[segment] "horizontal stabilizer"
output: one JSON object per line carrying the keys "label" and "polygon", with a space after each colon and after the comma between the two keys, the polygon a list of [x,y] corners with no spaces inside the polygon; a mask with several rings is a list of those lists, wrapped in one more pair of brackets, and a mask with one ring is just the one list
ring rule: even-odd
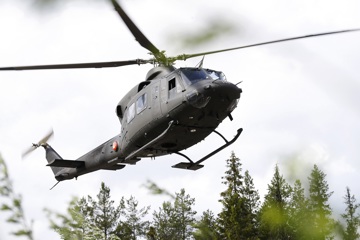
{"label": "horizontal stabilizer", "polygon": [[203,165],[196,164],[184,162],[181,162],[171,167],[176,168],[191,170],[197,170],[205,166]]}
{"label": "horizontal stabilizer", "polygon": [[127,165],[119,164],[115,164],[110,166],[100,168],[103,170],[112,170],[114,171],[122,169]]}
{"label": "horizontal stabilizer", "polygon": [[85,164],[85,162],[84,161],[70,160],[56,159],[54,160],[45,166],[56,167],[73,168],[79,168],[84,166]]}

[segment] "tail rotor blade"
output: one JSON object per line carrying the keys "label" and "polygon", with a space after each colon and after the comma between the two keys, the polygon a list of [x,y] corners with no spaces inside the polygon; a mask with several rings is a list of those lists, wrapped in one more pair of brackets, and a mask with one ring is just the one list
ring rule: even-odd
{"label": "tail rotor blade", "polygon": [[46,143],[47,143],[47,142],[54,134],[54,132],[52,128],[47,135],[39,141],[38,145],[40,145]]}
{"label": "tail rotor blade", "polygon": [[35,147],[34,145],[32,146],[23,152],[21,156],[23,157],[21,158],[24,158],[33,151],[38,147]]}
{"label": "tail rotor blade", "polygon": [[48,134],[44,137],[37,143],[33,143],[31,147],[26,150],[22,153],[22,158],[24,158],[25,157],[36,149],[44,144],[46,144],[49,139],[54,135],[53,129],[51,129]]}

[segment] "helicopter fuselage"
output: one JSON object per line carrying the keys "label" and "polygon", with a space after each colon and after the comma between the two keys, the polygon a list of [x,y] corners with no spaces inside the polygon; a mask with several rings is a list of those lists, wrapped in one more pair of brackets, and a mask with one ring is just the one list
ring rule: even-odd
{"label": "helicopter fuselage", "polygon": [[59,180],[70,179],[86,173],[101,169],[120,169],[127,164],[134,164],[142,158],[150,157],[152,158],[172,153],[177,153],[194,145],[203,140],[216,129],[221,122],[227,117],[231,118],[231,113],[236,107],[242,90],[227,80],[222,72],[199,68],[190,68],[158,67],[149,71],[145,81],[138,84],[120,101],[116,108],[116,112],[121,124],[121,133],[103,144],[76,160],[84,162],[84,166],[77,168],[65,168],[57,174]]}

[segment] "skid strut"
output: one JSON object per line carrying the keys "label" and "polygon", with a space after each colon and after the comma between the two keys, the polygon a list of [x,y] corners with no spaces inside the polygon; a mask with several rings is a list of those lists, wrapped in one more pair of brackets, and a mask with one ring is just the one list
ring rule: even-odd
{"label": "skid strut", "polygon": [[140,148],[136,150],[129,155],[125,158],[125,161],[132,159],[138,153],[145,149],[149,146],[151,146],[151,145],[164,137],[172,126],[174,125],[174,121],[170,121],[168,126],[166,130],[157,137],[151,141]]}
{"label": "skid strut", "polygon": [[223,136],[218,132],[214,130],[214,132],[220,136],[225,142],[225,144],[213,151],[199,160],[195,162],[194,162],[188,157],[184,154],[177,152],[172,152],[174,153],[184,157],[185,158],[190,162],[181,162],[171,167],[176,168],[191,170],[197,170],[203,167],[205,165],[200,165],[200,163],[201,163],[220,151],[227,147],[236,141],[238,137],[239,137],[243,130],[242,128],[241,128],[237,130],[237,133],[231,141],[227,141],[225,137]]}

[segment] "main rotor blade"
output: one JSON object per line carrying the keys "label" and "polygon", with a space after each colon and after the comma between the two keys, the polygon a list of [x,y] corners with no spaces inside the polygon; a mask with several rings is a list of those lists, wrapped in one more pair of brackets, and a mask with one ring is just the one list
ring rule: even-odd
{"label": "main rotor blade", "polygon": [[140,44],[143,47],[150,51],[157,59],[165,57],[163,53],[158,50],[146,37],[124,11],[116,0],[111,0],[113,5],[115,9],[122,19],[135,38]]}
{"label": "main rotor blade", "polygon": [[264,42],[248,45],[237,47],[219,50],[206,52],[193,54],[187,54],[179,55],[173,58],[175,60],[185,60],[191,58],[200,56],[213,54],[223,52],[241,49],[253,47],[258,46],[271,44],[283,42],[296,40],[300,39],[316,37],[321,36],[336,34],[343,33],[358,31],[360,31],[360,29],[349,29],[345,30],[335,31],[322,33],[307,35],[301,36],[288,38],[270,41]]}
{"label": "main rotor blade", "polygon": [[106,68],[123,66],[130,65],[139,64],[137,65],[144,64],[145,64],[149,62],[148,60],[137,59],[135,60],[120,61],[106,62],[85,63],[63,64],[45,65],[23,66],[1,67],[0,66],[0,71],[13,70],[36,70],[55,69],[68,69],[89,68]]}

